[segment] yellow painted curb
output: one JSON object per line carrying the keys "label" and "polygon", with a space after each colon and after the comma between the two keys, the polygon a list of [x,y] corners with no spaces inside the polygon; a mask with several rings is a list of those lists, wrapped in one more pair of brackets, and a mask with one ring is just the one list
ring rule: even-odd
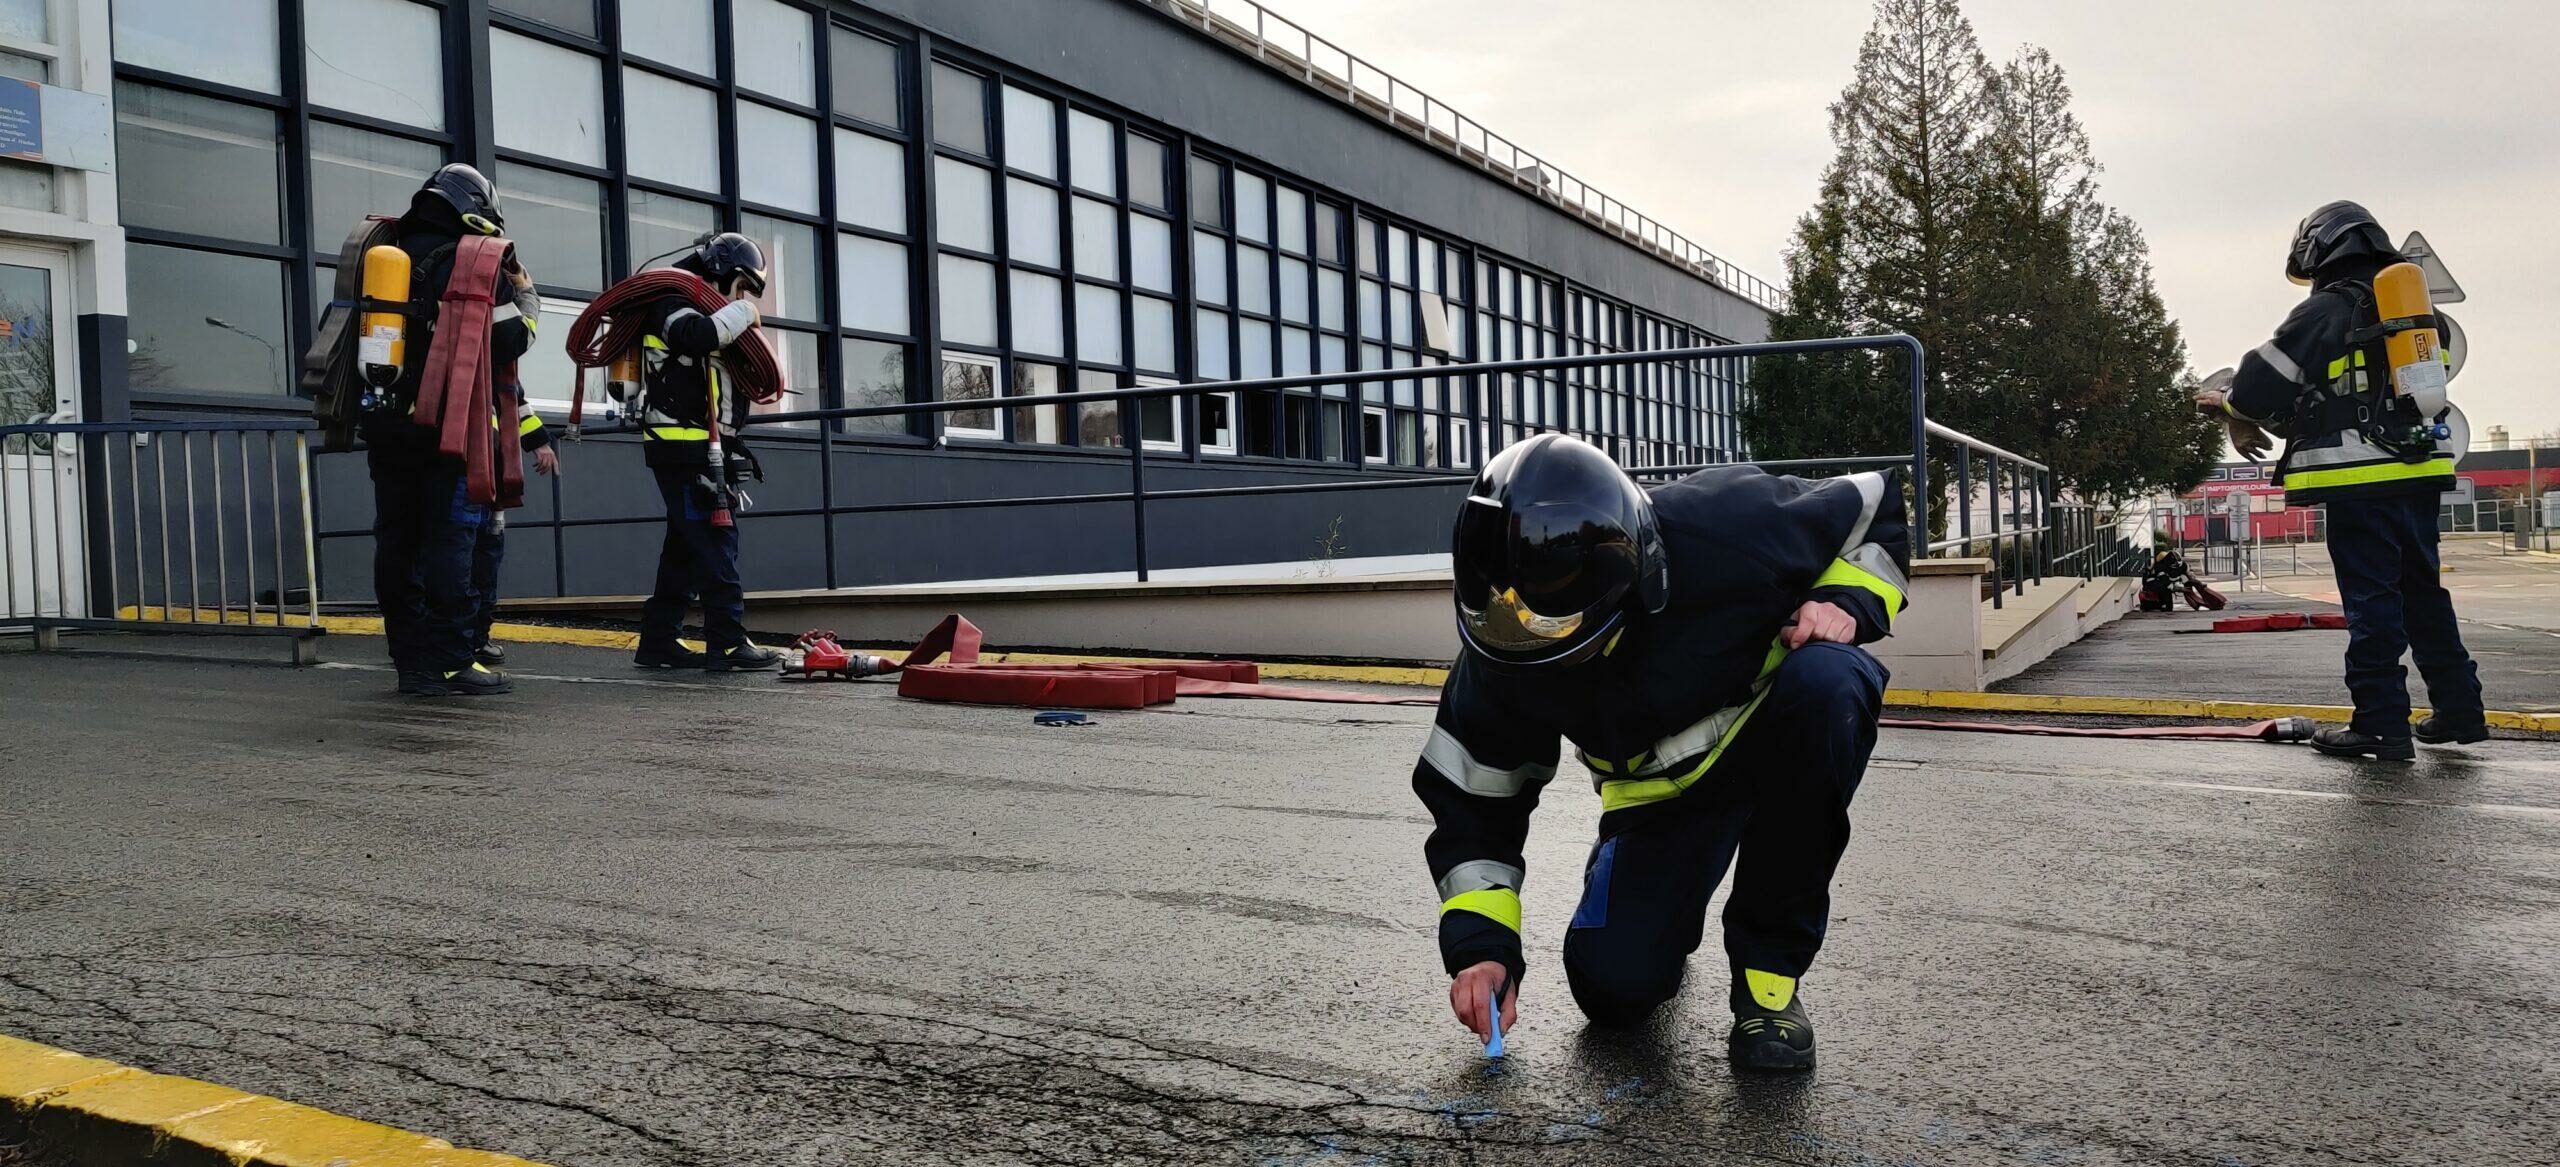
{"label": "yellow painted curb", "polygon": [[228,1163],[241,1167],[542,1167],[515,1157],[457,1148],[439,1139],[183,1077],[156,1074],[0,1035],[0,1116],[85,1161],[140,1164]]}
{"label": "yellow painted curb", "polygon": [[[637,648],[639,635],[635,632],[500,622],[492,625],[491,639],[511,643],[537,643],[628,650]],[[217,609],[166,609],[155,606],[139,608],[129,605],[119,609],[118,619],[166,623],[182,628],[191,623],[249,626],[253,623],[246,612],[224,613]],[[328,634],[375,636],[383,635],[383,621],[378,617],[324,615],[318,618],[318,626]],[[286,612],[280,627],[311,627],[310,616]],[[261,612],[254,626],[279,626],[273,612]]]}
{"label": "yellow painted curb", "polygon": [[[2264,702],[1893,689],[1885,693],[1888,706],[1939,710],[2249,720],[2301,717],[2343,724],[2352,718],[2352,707]],[[2560,734],[2560,714],[2492,711],[2486,713],[2487,724],[2493,728]],[[2413,710],[2412,721],[2431,713],[2424,708]]]}

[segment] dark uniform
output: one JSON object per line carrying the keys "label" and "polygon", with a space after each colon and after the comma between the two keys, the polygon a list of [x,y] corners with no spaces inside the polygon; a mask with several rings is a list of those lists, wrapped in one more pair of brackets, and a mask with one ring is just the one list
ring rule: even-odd
{"label": "dark uniform", "polygon": [[[475,625],[478,659],[487,664],[503,663],[504,653],[489,638],[495,621],[499,571],[503,560],[506,524],[503,511],[494,512],[474,550],[473,583],[480,602]],[[520,383],[514,388],[519,403],[516,424],[520,458],[551,446],[551,437],[544,422],[526,398]],[[523,313],[530,333],[540,312],[537,299],[531,312]]]}
{"label": "dark uniform", "polygon": [[649,322],[642,341],[647,410],[642,422],[644,455],[666,509],[667,525],[653,590],[642,610],[641,646],[644,658],[658,652],[684,655],[678,638],[689,598],[699,596],[709,656],[714,662],[751,647],[744,624],[744,589],[738,564],[739,528],[713,524],[713,481],[730,482],[731,467],[710,464],[711,428],[718,419],[726,453],[734,457],[742,448],[734,432],[749,416],[743,394],[730,392],[721,353],[745,331],[724,335],[723,326],[679,297],[668,297],[647,305],[639,317]]}
{"label": "dark uniform", "polygon": [[1411,782],[1436,822],[1425,853],[1441,899],[1440,948],[1451,975],[1484,961],[1500,962],[1516,982],[1523,973],[1520,896],[1528,821],[1558,762],[1558,736],[1571,740],[1603,803],[1598,840],[1586,862],[1583,896],[1563,943],[1567,978],[1579,1006],[1601,1024],[1631,1024],[1674,995],[1700,939],[1709,896],[1739,851],[1739,870],[1724,922],[1737,990],[1784,1010],[1825,935],[1829,880],[1850,836],[1847,810],[1871,750],[1888,672],[1861,647],[1815,642],[1789,653],[1776,638],[1806,600],[1830,602],[1855,617],[1859,645],[1885,637],[1905,600],[1909,553],[1898,481],[1876,473],[1812,482],[1740,466],[1711,469],[1651,493],[1667,567],[1668,598],[1657,612],[1635,612],[1592,659],[1555,670],[1507,669],[1467,651],[1450,671],[1433,731]]}
{"label": "dark uniform", "polygon": [[2454,488],[2457,450],[2431,439],[2413,451],[2392,435],[2372,433],[2359,417],[2381,416],[2392,389],[2376,327],[2373,277],[2399,257],[2385,249],[2369,249],[2324,263],[2306,264],[2315,289],[2280,325],[2274,337],[2241,359],[2224,409],[2288,437],[2278,472],[2289,506],[2326,505],[2326,536],[2350,632],[2345,678],[2356,708],[2350,730],[2373,741],[2327,750],[2408,758],[2411,714],[2402,655],[2414,655],[2443,733],[2421,726],[2430,741],[2483,734],[2483,700],[2475,666],[2465,650],[2437,557],[2440,495]]}
{"label": "dark uniform", "polygon": [[[431,689],[447,675],[471,669],[483,635],[477,558],[496,509],[468,498],[463,462],[440,455],[435,433],[407,416],[419,392],[439,301],[452,273],[454,249],[466,229],[459,212],[431,191],[425,191],[403,219],[396,244],[412,259],[412,315],[405,344],[409,358],[393,394],[394,407],[369,412],[361,422],[375,491],[375,589],[392,660],[408,691]],[[515,290],[502,272],[491,294],[496,305],[490,342],[493,367],[516,361],[530,346],[533,325],[517,304]]]}

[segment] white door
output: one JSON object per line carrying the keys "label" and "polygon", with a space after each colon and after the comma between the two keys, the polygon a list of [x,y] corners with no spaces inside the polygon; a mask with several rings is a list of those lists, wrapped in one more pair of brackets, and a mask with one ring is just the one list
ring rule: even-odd
{"label": "white door", "polygon": [[[77,444],[66,435],[21,435],[0,439],[0,597],[5,597],[7,617],[51,616],[78,617],[86,615]],[[0,426],[78,420],[69,253],[59,249],[9,242],[0,244]]]}

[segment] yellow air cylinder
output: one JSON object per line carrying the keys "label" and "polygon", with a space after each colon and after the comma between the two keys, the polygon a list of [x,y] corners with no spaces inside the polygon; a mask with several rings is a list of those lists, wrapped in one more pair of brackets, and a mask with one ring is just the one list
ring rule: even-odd
{"label": "yellow air cylinder", "polygon": [[611,360],[608,367],[608,394],[612,400],[626,402],[634,401],[639,396],[641,373],[641,355],[637,346],[632,346]]}
{"label": "yellow air cylinder", "polygon": [[[405,357],[405,318],[400,312],[369,309],[361,315],[358,337],[358,362],[368,383],[385,388],[398,382]],[[363,261],[363,293],[369,302],[405,306],[410,297],[411,260],[399,247],[386,245],[370,248]]]}
{"label": "yellow air cylinder", "polygon": [[[2425,416],[2432,417],[2446,406],[2448,374],[2442,357],[2439,330],[2432,325],[2387,332],[2385,342],[2394,392],[2412,398]],[[2430,316],[2432,308],[2424,274],[2416,264],[2403,262],[2386,267],[2373,278],[2378,317],[2385,322]]]}

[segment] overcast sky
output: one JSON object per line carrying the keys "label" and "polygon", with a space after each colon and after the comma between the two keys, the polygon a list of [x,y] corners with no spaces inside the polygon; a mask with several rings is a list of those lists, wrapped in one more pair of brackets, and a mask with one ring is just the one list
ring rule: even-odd
{"label": "overcast sky", "polygon": [[[2282,250],[2301,215],[2334,197],[2363,201],[2395,237],[2423,230],[2470,296],[2452,309],[2471,341],[2471,360],[2452,388],[2479,432],[2503,423],[2521,435],[2560,429],[2560,156],[2560,2],[2473,0],[2422,6],[2366,0],[1963,0],[1986,52],[1996,64],[2028,41],[2048,48],[2066,70],[2101,164],[2102,196],[2137,220],[2150,238],[2159,286],[2186,336],[2192,367],[2209,374],[2264,340],[2302,292],[2282,279]],[[1271,7],[1748,269],[1778,280],[1783,248],[1831,155],[1826,108],[1849,80],[1871,5],[1857,0],[1266,0]],[[2372,54],[2386,48],[2407,53],[2412,102],[2393,109]],[[2423,18],[2426,28],[2395,32],[2396,23]]]}

